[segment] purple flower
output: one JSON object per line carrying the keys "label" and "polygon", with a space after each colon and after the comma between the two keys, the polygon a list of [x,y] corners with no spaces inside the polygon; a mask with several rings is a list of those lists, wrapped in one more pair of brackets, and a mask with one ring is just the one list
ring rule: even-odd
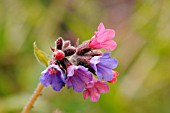
{"label": "purple flower", "polygon": [[88,69],[82,66],[74,66],[72,65],[68,67],[67,70],[67,76],[68,78],[66,79],[66,83],[68,86],[69,89],[72,85],[74,90],[76,92],[82,92],[85,86],[85,83],[90,82],[92,79],[92,75],[88,70]]}
{"label": "purple flower", "polygon": [[84,90],[83,95],[84,99],[87,99],[88,96],[90,96],[90,100],[93,102],[97,102],[99,100],[101,92],[102,93],[110,92],[109,91],[109,86],[104,82],[100,81],[95,78],[93,78],[93,81],[86,83],[86,90]]}
{"label": "purple flower", "polygon": [[90,66],[94,69],[96,74],[100,80],[104,78],[104,81],[110,81],[112,80],[114,76],[113,77],[113,73],[112,69],[116,68],[118,64],[118,61],[114,58],[110,58],[110,54],[111,53],[107,52],[105,53],[101,56],[94,56],[90,61]]}
{"label": "purple flower", "polygon": [[52,88],[56,91],[60,91],[61,89],[65,84],[64,82],[65,76],[62,71],[58,65],[49,65],[47,69],[42,72],[40,78],[40,82],[46,87],[50,85],[51,85]]}

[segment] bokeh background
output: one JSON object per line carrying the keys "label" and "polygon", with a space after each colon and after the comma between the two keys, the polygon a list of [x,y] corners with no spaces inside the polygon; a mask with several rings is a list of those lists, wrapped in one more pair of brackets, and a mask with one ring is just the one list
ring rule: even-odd
{"label": "bokeh background", "polygon": [[118,81],[114,84],[109,84],[110,88],[110,93],[102,94],[99,102],[95,103],[90,102],[89,99],[84,101],[83,98],[82,93],[76,93],[71,89],[67,90],[67,87],[58,93],[53,91],[50,87],[45,89],[42,96],[38,100],[30,113],[56,113],[60,112],[65,113],[170,113],[170,11],[170,0],[0,0],[0,113],[19,113],[27,102],[38,84],[41,71],[45,69],[43,66],[39,65],[34,56],[33,49],[33,42],[36,41],[39,48],[45,51],[46,53],[51,54],[49,47],[54,46],[54,42],[57,37],[61,36],[65,39],[71,39],[74,46],[76,38],[80,38],[80,42],[91,38],[96,30],[99,23],[103,22],[106,28],[110,28],[116,30],[116,36],[114,40],[118,43],[117,49],[112,52],[112,56],[117,58],[119,62],[119,66],[115,69],[119,72]]}

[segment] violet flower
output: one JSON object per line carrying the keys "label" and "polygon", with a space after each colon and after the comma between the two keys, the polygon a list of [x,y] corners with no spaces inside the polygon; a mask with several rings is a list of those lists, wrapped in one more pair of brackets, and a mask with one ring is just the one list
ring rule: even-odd
{"label": "violet flower", "polygon": [[107,52],[105,53],[101,56],[94,56],[90,61],[90,66],[94,69],[97,76],[98,76],[99,80],[104,79],[104,81],[110,81],[114,78],[112,69],[116,68],[118,64],[118,61],[114,58],[110,58],[110,54],[111,53]]}
{"label": "violet flower", "polygon": [[97,102],[99,100],[101,92],[102,93],[110,92],[109,91],[109,86],[104,82],[100,81],[95,78],[93,78],[93,81],[86,83],[86,90],[84,90],[83,95],[84,99],[87,99],[88,96],[90,96],[90,100],[93,102]]}
{"label": "violet flower", "polygon": [[67,70],[67,76],[68,78],[66,79],[66,83],[68,86],[69,89],[72,85],[75,92],[82,92],[85,86],[85,83],[90,82],[92,79],[92,75],[88,70],[88,69],[82,66],[76,66],[72,65],[68,67]]}
{"label": "violet flower", "polygon": [[111,39],[114,38],[115,34],[115,31],[111,29],[105,29],[104,25],[102,24],[104,23],[100,23],[98,27],[98,31],[94,33],[96,34],[90,39],[89,43],[89,47],[94,49],[98,49],[105,48],[107,50],[113,50],[115,49],[117,45],[116,42],[115,42]]}
{"label": "violet flower", "polygon": [[64,80],[65,78],[65,76],[62,71],[58,65],[49,65],[47,69],[42,72],[40,78],[40,82],[46,87],[50,85],[51,85],[52,88],[56,91],[60,91],[63,86],[65,86]]}

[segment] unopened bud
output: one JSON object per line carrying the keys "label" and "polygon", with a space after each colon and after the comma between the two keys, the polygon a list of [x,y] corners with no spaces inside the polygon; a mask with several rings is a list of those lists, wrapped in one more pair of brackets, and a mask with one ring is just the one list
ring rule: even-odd
{"label": "unopened bud", "polygon": [[65,56],[64,52],[60,50],[58,50],[54,52],[53,51],[54,57],[56,60],[62,60]]}
{"label": "unopened bud", "polygon": [[87,69],[95,75],[95,71],[90,65],[90,59],[93,57],[89,56],[77,56],[77,64],[80,65],[85,66],[83,67],[89,68]]}
{"label": "unopened bud", "polygon": [[91,56],[101,56],[103,53],[99,50],[92,50],[88,52],[84,55]]}
{"label": "unopened bud", "polygon": [[91,48],[89,48],[89,41],[87,41],[78,46],[77,51],[77,53],[75,54],[79,55],[83,55],[91,50]]}
{"label": "unopened bud", "polygon": [[62,58],[64,59],[60,61],[60,63],[65,70],[67,70],[68,67],[72,65],[72,63],[66,58]]}
{"label": "unopened bud", "polygon": [[61,50],[63,45],[63,41],[62,37],[60,37],[56,40],[55,45],[56,43],[56,49]]}
{"label": "unopened bud", "polygon": [[72,46],[67,47],[64,51],[65,55],[65,56],[69,56],[73,55],[76,51],[76,48]]}
{"label": "unopened bud", "polygon": [[77,63],[80,65],[82,65],[86,67],[88,65],[90,65],[90,59],[93,57],[89,56],[77,56]]}
{"label": "unopened bud", "polygon": [[63,48],[66,48],[71,45],[69,40],[66,40],[64,43]]}

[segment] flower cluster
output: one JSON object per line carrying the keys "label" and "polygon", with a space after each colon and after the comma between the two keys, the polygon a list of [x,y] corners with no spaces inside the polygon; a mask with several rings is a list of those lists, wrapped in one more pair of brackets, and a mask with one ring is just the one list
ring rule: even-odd
{"label": "flower cluster", "polygon": [[75,92],[83,92],[84,99],[85,99],[89,96],[91,101],[96,103],[99,99],[101,93],[105,93],[109,91],[109,87],[106,82],[113,83],[116,81],[116,76],[118,76],[117,72],[112,70],[117,67],[118,63],[116,59],[110,57],[110,52],[107,52],[103,53],[98,49],[104,48],[107,50],[114,50],[116,47],[116,42],[115,42],[111,39],[114,38],[115,34],[114,30],[110,29],[105,29],[103,23],[100,23],[99,27],[98,25],[98,30],[91,39],[83,43],[77,47],[71,46],[70,41],[66,40],[65,42],[60,36],[56,41],[55,44],[55,48],[51,47],[53,54],[50,60],[48,65],[49,65],[41,74],[40,78],[40,82],[46,87],[50,85],[54,91],[60,91],[63,87],[67,86],[68,88],[72,87]]}

